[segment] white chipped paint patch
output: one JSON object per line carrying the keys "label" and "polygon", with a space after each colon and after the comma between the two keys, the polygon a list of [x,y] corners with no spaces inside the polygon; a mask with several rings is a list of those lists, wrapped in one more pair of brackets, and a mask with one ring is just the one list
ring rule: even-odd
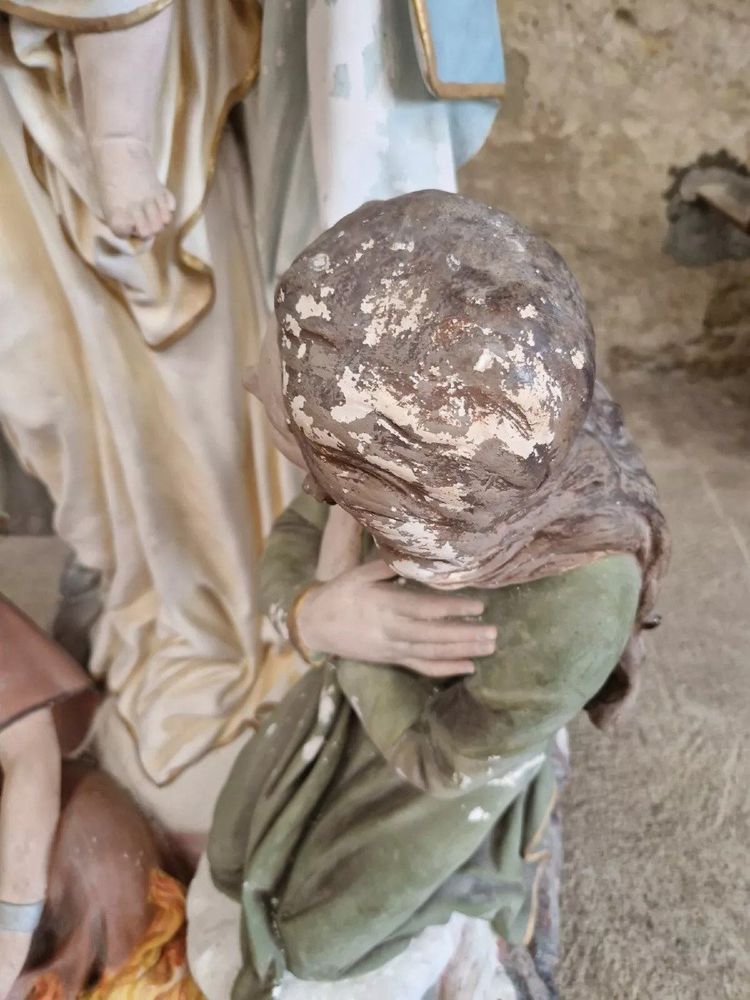
{"label": "white chipped paint patch", "polygon": [[455,255],[451,253],[446,256],[446,261],[450,269],[455,272],[459,270],[460,266],[460,261]]}
{"label": "white chipped paint patch", "polygon": [[479,806],[472,809],[468,815],[468,822],[473,823],[483,822],[490,819],[490,813]]}
{"label": "white chipped paint patch", "polygon": [[289,314],[286,314],[283,319],[283,328],[294,337],[299,338],[301,331],[300,325],[296,318]]}
{"label": "white chipped paint patch", "polygon": [[545,754],[541,753],[534,757],[502,776],[491,780],[487,784],[497,787],[516,788],[530,773],[538,770],[541,766],[545,759]]}
{"label": "white chipped paint patch", "polygon": [[410,253],[414,252],[415,244],[413,240],[405,241],[397,241],[390,245],[393,251],[404,251]]}
{"label": "white chipped paint patch", "polygon": [[448,509],[455,511],[460,511],[465,509],[466,505],[463,501],[465,492],[465,488],[461,483],[457,483],[435,488],[430,492],[440,504]]}
{"label": "white chipped paint patch", "polygon": [[327,690],[321,695],[319,703],[318,718],[319,722],[324,726],[328,726],[332,719],[335,713],[335,702],[329,690]]}
{"label": "white chipped paint patch", "polygon": [[427,295],[426,289],[416,294],[410,281],[396,278],[383,278],[380,283],[384,292],[370,292],[360,303],[360,311],[371,317],[370,321],[365,327],[364,343],[369,346],[376,346],[386,332],[394,336],[418,330]]}
{"label": "white chipped paint patch", "polygon": [[328,447],[335,449],[342,449],[341,441],[325,428],[320,428],[316,426],[313,419],[305,410],[305,397],[298,395],[292,399],[291,406],[292,420],[303,433],[311,440]]}
{"label": "white chipped paint patch", "polygon": [[[365,455],[366,461],[370,464],[389,472],[401,480],[412,483],[417,482],[417,477],[412,467],[399,462],[376,455]],[[365,436],[372,440],[370,435]]]}
{"label": "white chipped paint patch", "polygon": [[445,561],[452,566],[458,558],[458,553],[449,542],[441,542],[435,530],[423,522],[412,519],[402,522],[392,536],[401,540],[402,544],[412,552],[432,559]]}
{"label": "white chipped paint patch", "polygon": [[296,311],[301,319],[305,319],[317,317],[330,320],[331,316],[328,307],[324,302],[316,300],[312,295],[306,294],[299,297],[296,307]]}
{"label": "white chipped paint patch", "polygon": [[529,303],[522,307],[517,307],[521,318],[526,319],[537,318],[539,314],[536,308],[532,303]]}
{"label": "white chipped paint patch", "polygon": [[485,347],[482,351],[477,361],[474,366],[474,370],[478,372],[483,372],[488,370],[496,363],[500,363],[501,359],[493,352]]}
{"label": "white chipped paint patch", "polygon": [[305,356],[307,349],[307,345],[304,343],[302,343],[299,348],[297,352],[297,359],[301,359]]}
{"label": "white chipped paint patch", "polygon": [[292,400],[291,405],[292,417],[296,425],[308,435],[313,430],[313,419],[304,411],[305,399],[303,395],[297,395]]}
{"label": "white chipped paint patch", "polygon": [[308,740],[303,746],[301,750],[301,754],[302,760],[306,763],[308,763],[316,757],[324,743],[324,737],[321,735],[316,735]]}
{"label": "white chipped paint patch", "polygon": [[[432,431],[421,423],[423,416],[412,395],[396,396],[392,390],[364,374],[362,365],[356,373],[347,366],[337,383],[345,401],[331,410],[332,419],[340,423],[351,423],[377,413],[399,426],[411,428],[418,439],[426,443],[450,445],[456,453],[464,457],[473,457],[482,444],[489,441],[500,441],[507,450],[521,458],[528,458],[537,446],[553,441],[552,415],[558,410],[561,397],[561,387],[550,378],[540,358],[527,354],[519,344],[502,364],[525,364],[530,375],[529,384],[508,391],[508,398],[522,410],[524,420],[521,424],[493,410],[469,413],[471,421],[467,428],[465,416],[451,407],[441,408],[441,416],[458,431]],[[450,390],[456,387],[446,378],[446,385]]]}
{"label": "white chipped paint patch", "polygon": [[575,368],[579,370],[583,369],[585,362],[585,355],[581,350],[577,349],[572,352],[571,356],[571,360]]}
{"label": "white chipped paint patch", "polygon": [[404,578],[437,586],[436,574],[445,575],[440,585],[450,584],[450,574],[457,569],[454,564],[432,560],[427,564],[421,564],[409,559],[394,559],[390,563],[392,569],[398,574]]}

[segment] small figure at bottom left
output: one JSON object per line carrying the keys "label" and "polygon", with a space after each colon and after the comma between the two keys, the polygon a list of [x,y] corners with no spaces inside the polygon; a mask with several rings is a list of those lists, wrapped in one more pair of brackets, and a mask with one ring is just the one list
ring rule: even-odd
{"label": "small figure at bottom left", "polygon": [[200,995],[188,976],[184,956],[184,895],[178,871],[165,872],[166,845],[163,837],[140,812],[128,794],[81,751],[99,698],[87,673],[15,606],[0,596],[0,1000],[104,1000],[124,987],[150,986],[149,996],[166,1000],[199,1000]]}

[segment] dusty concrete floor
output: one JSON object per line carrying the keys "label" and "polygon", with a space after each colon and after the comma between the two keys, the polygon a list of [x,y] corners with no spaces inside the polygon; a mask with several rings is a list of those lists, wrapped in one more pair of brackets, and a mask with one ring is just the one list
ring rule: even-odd
{"label": "dusty concrete floor", "polygon": [[[750,158],[750,78],[746,72],[750,38],[750,5],[744,0],[640,0],[619,5],[605,0],[501,0],[511,80],[506,109],[487,146],[462,177],[466,192],[507,209],[553,241],[573,266],[588,299],[599,338],[600,368],[621,400],[659,485],[674,537],[674,561],[661,603],[665,623],[653,637],[639,709],[616,737],[603,737],[582,720],[574,727],[574,775],[567,799],[562,1000],[750,1000],[750,451],[750,373],[739,379],[750,357],[749,265],[727,264],[696,272],[683,270],[663,256],[663,191],[669,167],[726,145],[737,157]],[[0,539],[0,587],[42,621],[49,620],[62,553],[53,539]],[[724,346],[721,365],[713,364],[717,328]]]}
{"label": "dusty concrete floor", "polygon": [[695,272],[680,268],[663,254],[664,211],[661,193],[668,184],[668,169],[723,147],[750,162],[750,7],[745,0],[632,0],[620,4],[606,0],[501,0],[510,80],[507,104],[484,151],[463,172],[464,191],[514,213],[553,242],[574,268],[587,298],[598,336],[600,370],[621,401],[659,486],[674,538],[673,563],[661,603],[665,623],[650,639],[651,655],[637,712],[615,738],[603,737],[582,719],[573,727],[574,773],[567,800],[562,1000],[750,1000],[750,402],[750,264],[725,264]]}

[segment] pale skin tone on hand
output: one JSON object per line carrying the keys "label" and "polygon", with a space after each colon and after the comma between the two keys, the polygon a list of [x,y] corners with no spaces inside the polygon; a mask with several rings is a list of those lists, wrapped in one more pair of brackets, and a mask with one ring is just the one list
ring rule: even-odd
{"label": "pale skin tone on hand", "polygon": [[157,178],[151,150],[155,113],[173,21],[172,5],[153,17],[128,29],[75,35],[73,41],[82,84],[85,124],[105,220],[115,234],[122,237],[150,238],[160,232],[171,220],[176,200]]}
{"label": "pale skin tone on hand", "polygon": [[368,662],[393,663],[428,676],[439,677],[473,673],[472,657],[491,655],[495,648],[496,630],[493,626],[452,620],[481,615],[484,609],[481,602],[453,596],[408,593],[394,582],[394,572],[381,560],[359,565],[362,528],[347,512],[335,506],[331,512],[322,539],[317,576],[323,582],[303,599],[297,611],[297,629],[302,642],[310,649]]}
{"label": "pale skin tone on hand", "polygon": [[[3,777],[2,796],[0,800],[0,899],[6,902],[22,904],[39,902],[45,898],[50,853],[59,817],[60,806],[61,756],[51,710],[40,709],[12,724],[0,733],[0,768]],[[4,1000],[22,969],[27,956],[32,934],[0,931],[0,1000]]]}

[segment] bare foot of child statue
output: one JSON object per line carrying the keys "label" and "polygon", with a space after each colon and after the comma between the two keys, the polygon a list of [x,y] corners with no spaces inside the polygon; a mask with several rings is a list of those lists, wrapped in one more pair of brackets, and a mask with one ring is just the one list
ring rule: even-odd
{"label": "bare foot of child statue", "polygon": [[81,83],[85,124],[104,220],[117,236],[147,239],[156,235],[170,222],[176,206],[174,196],[159,180],[154,161],[151,140],[173,21],[172,5],[155,16],[126,29],[74,35],[74,45]]}
{"label": "bare foot of child statue", "polygon": [[105,220],[114,234],[121,237],[149,238],[159,233],[171,221],[176,205],[174,195],[159,181],[148,144],[135,136],[124,135],[95,138],[89,140]]}

